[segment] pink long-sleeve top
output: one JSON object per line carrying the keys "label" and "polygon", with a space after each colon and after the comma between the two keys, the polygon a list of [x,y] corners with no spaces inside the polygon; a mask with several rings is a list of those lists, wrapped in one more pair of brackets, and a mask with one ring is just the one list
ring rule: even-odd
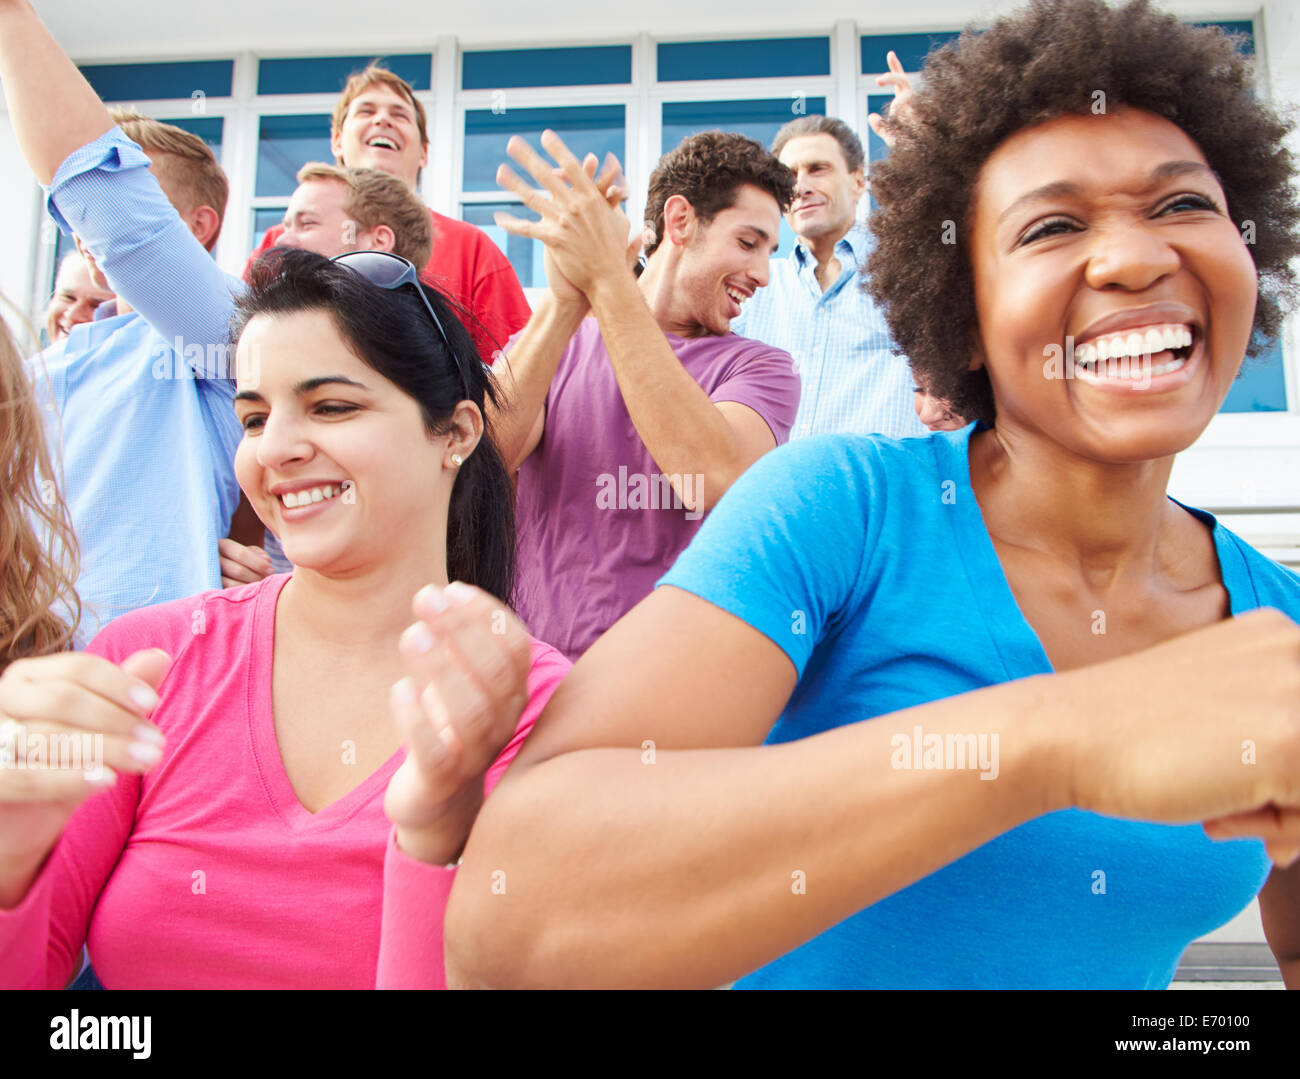
{"label": "pink long-sleeve top", "polygon": [[[442,920],[455,871],[413,860],[398,849],[381,803],[388,782],[404,757],[404,748],[342,798],[313,815],[297,801],[281,762],[272,717],[272,650],[276,601],[289,575],[277,575],[251,585],[141,609],[111,623],[87,649],[118,663],[140,648],[160,647],[174,657],[152,718],[168,737],[163,761],[145,776],[121,774],[112,789],[87,800],[76,812],[21,904],[0,914],[0,988],[62,988],[77,970],[85,941],[97,975],[107,988],[317,988],[440,987],[444,984]],[[570,665],[558,652],[534,639],[528,702],[515,734],[486,775],[485,790],[492,790]]]}

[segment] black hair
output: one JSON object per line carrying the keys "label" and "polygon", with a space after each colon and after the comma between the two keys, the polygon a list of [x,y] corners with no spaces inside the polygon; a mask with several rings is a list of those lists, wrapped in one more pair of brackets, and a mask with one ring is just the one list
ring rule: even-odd
{"label": "black hair", "polygon": [[328,313],[356,356],[416,402],[430,435],[448,434],[453,410],[463,398],[475,404],[484,418],[484,433],[477,446],[460,467],[454,483],[448,513],[446,558],[448,577],[474,585],[510,604],[515,576],[514,494],[510,476],[488,426],[486,402],[497,403],[499,391],[454,303],[437,290],[422,284],[420,290],[439,318],[455,356],[451,355],[412,287],[384,289],[369,282],[358,273],[311,251],[278,247],[257,261],[250,273],[249,289],[238,299],[229,337],[234,346],[252,318],[315,310]]}
{"label": "black hair", "polygon": [[[923,87],[914,100],[915,121],[901,127],[890,157],[871,168],[871,191],[879,208],[869,222],[877,243],[868,264],[870,290],[921,385],[969,419],[994,423],[996,408],[986,370],[967,371],[977,323],[973,273],[968,248],[972,197],[983,165],[1002,142],[1019,131],[1062,115],[1092,113],[1099,100],[1108,111],[1133,106],[1171,121],[1195,142],[1220,180],[1234,224],[1254,237],[1248,248],[1260,279],[1253,338],[1246,355],[1256,355],[1278,332],[1298,289],[1293,260],[1300,256],[1300,204],[1293,185],[1295,164],[1284,143],[1290,125],[1254,93],[1253,66],[1220,29],[1192,27],[1140,0],[1113,9],[1101,0],[1034,0],[981,35],[971,30],[926,58]],[[935,239],[941,225],[955,228],[957,243]]]}

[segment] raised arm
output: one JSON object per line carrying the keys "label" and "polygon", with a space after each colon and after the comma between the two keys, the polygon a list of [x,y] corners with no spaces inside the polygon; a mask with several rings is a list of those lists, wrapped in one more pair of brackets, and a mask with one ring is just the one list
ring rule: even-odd
{"label": "raised arm", "polygon": [[42,23],[29,0],[0,0],[0,81],[3,85],[10,117],[22,154],[41,185],[49,186],[60,164],[76,149],[95,140],[114,125],[98,96]]}
{"label": "raised arm", "polygon": [[[591,310],[587,298],[567,280],[548,251],[544,260],[549,287],[518,338],[492,368],[503,393],[501,407],[488,406],[495,438],[510,471],[515,472],[538,444],[544,429],[546,398],[559,363],[571,339]],[[615,208],[624,196],[622,169],[611,154],[598,175],[596,158],[589,154],[580,167],[601,198]],[[501,165],[497,178],[503,187],[523,194],[526,205],[534,206],[538,194],[523,184],[507,166]],[[500,214],[502,224],[514,218]]]}
{"label": "raised arm", "polygon": [[[75,232],[92,253],[114,291],[136,309],[169,344],[181,343],[178,353],[198,374],[212,376],[216,351],[224,344],[237,281],[224,274],[194,236],[149,172],[150,159],[117,130],[104,105],[37,16],[28,0],[0,0],[0,76],[20,149],[39,182],[50,190],[50,212],[66,231]],[[208,377],[205,381],[226,397],[233,397],[233,386],[225,380]]]}
{"label": "raised arm", "polygon": [[[544,132],[542,143],[560,167],[554,170],[520,138],[511,139],[508,152],[543,186],[545,196],[505,170],[498,178],[542,217],[538,223],[498,214],[498,223],[513,233],[543,241],[547,255],[573,289],[586,297],[599,323],[603,341],[634,427],[661,472],[670,477],[688,509],[707,512],[750,464],[777,444],[766,422],[750,407],[734,402],[714,403],[678,360],[646,302],[629,267],[628,219],[603,198],[576,158],[555,133]],[[702,483],[686,484],[679,477],[703,475]]]}

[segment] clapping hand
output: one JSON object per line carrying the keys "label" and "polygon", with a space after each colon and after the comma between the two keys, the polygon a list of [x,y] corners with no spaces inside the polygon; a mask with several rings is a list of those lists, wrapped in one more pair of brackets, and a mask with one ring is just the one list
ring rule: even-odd
{"label": "clapping hand", "polygon": [[457,859],[484,798],[484,775],[513,736],[527,701],[527,679],[531,665],[531,639],[520,621],[499,600],[462,582],[455,582],[444,589],[428,586],[415,595],[413,610],[419,620],[404,632],[399,646],[411,675],[394,685],[389,707],[407,748],[407,757],[389,782],[383,807],[397,828],[397,844],[411,857],[434,864],[447,864]]}
{"label": "clapping hand", "polygon": [[580,163],[557,134],[548,130],[542,134],[542,144],[557,165],[551,166],[523,139],[515,135],[508,144],[507,151],[542,187],[532,188],[504,163],[497,172],[498,184],[519,196],[524,205],[540,215],[540,221],[528,221],[498,210],[494,221],[511,234],[537,239],[545,245],[548,282],[558,301],[569,304],[586,303],[595,284],[611,275],[630,272],[643,240],[639,230],[633,238],[629,221],[619,207],[625,193],[621,167],[612,155],[607,156],[604,169],[596,176],[596,161],[593,154]]}

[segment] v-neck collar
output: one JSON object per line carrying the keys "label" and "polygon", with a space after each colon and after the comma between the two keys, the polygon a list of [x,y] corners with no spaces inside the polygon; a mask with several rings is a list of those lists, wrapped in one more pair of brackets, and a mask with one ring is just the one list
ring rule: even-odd
{"label": "v-neck collar", "polygon": [[275,731],[273,691],[275,615],[279,597],[291,574],[284,574],[270,580],[259,594],[252,620],[251,649],[246,690],[248,726],[252,749],[265,792],[272,807],[290,830],[297,832],[324,831],[343,825],[370,803],[375,795],[383,791],[404,757],[404,749],[400,748],[374,772],[342,797],[312,813],[300,802],[287,775]]}
{"label": "v-neck collar", "polygon": [[[969,451],[971,437],[984,426],[978,422],[956,432],[935,435],[931,440],[939,457],[940,475],[958,478],[952,509],[953,542],[963,562],[979,610],[1009,680],[1055,672],[1039,638],[1019,607],[989,534],[971,482]],[[1219,568],[1220,578],[1229,598],[1229,612],[1233,616],[1260,605],[1247,566],[1227,532],[1212,514],[1171,501],[1211,527]]]}

